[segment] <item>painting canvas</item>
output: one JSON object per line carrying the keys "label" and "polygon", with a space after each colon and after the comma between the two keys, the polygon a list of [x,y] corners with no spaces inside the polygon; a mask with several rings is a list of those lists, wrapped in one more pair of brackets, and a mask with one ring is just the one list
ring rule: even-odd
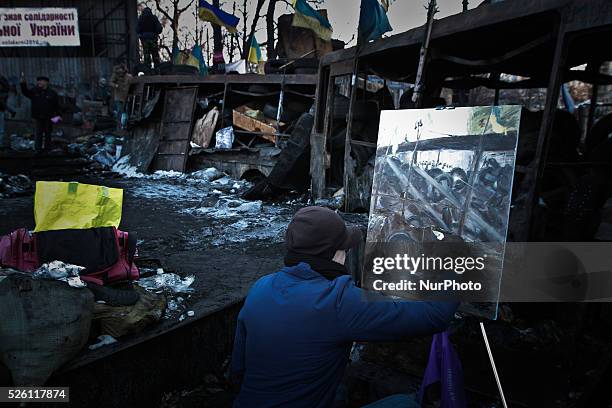
{"label": "painting canvas", "polygon": [[[435,109],[423,109],[384,111],[381,115],[362,283],[365,288],[385,292],[390,295],[414,299],[441,299],[452,297],[468,303],[467,309],[487,317],[495,317],[507,233],[521,109],[518,105]],[[407,290],[404,285],[398,290],[389,290],[389,284],[381,289],[381,279],[388,283],[435,281],[446,281],[451,278],[460,283],[480,283],[481,290],[453,291],[454,285],[443,290],[413,290]],[[407,253],[412,259],[421,257],[421,268],[403,268],[398,265]],[[377,261],[395,257],[396,262],[389,261],[383,272],[372,273]],[[475,259],[486,265],[482,269],[457,268],[458,264],[468,262],[472,264]],[[433,266],[429,269],[423,267],[429,260]]]}

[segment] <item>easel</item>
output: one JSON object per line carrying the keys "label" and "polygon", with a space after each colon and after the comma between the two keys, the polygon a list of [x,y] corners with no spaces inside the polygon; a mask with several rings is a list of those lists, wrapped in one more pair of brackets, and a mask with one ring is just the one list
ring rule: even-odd
{"label": "easel", "polygon": [[495,378],[498,389],[502,402],[504,408],[508,408],[504,393],[502,387],[501,383],[496,367],[487,335],[483,322],[480,322],[480,326],[483,338],[490,362]]}

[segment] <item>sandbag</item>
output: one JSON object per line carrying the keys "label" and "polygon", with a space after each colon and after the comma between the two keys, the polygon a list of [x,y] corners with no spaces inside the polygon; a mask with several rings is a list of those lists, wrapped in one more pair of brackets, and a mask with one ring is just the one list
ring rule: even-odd
{"label": "sandbag", "polygon": [[54,371],[76,356],[87,342],[93,313],[94,302],[92,293],[84,288],[78,289],[69,287],[65,282],[41,280],[34,280],[30,277],[22,274],[13,274],[0,279],[0,360],[11,372],[14,386],[42,386]]}
{"label": "sandbag", "polygon": [[34,213],[36,224],[35,232],[69,229],[86,229],[98,227],[118,227],[121,220],[122,210],[123,190],[102,186],[82,184],[75,182],[48,182],[38,181],[36,185],[34,204]]}
{"label": "sandbag", "polygon": [[133,306],[112,306],[108,304],[96,303],[94,307],[94,321],[100,321],[101,334],[110,336],[117,338],[130,334],[141,332],[144,328],[160,320],[166,307],[166,299],[162,294],[158,295],[151,293],[144,289],[138,286],[134,286],[134,290],[139,294],[139,299]]}

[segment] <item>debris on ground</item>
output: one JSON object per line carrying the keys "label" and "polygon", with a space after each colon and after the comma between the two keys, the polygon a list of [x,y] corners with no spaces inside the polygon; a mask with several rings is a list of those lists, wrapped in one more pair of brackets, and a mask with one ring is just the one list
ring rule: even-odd
{"label": "debris on ground", "polygon": [[97,349],[117,342],[117,340],[113,337],[109,335],[101,335],[97,337],[97,342],[88,346],[89,351],[90,350],[95,350]]}
{"label": "debris on ground", "polygon": [[327,207],[331,209],[336,210],[340,209],[344,206],[345,198],[344,189],[342,188],[335,193],[331,198],[325,199],[318,199],[315,201],[315,205]]}
{"label": "debris on ground", "polygon": [[98,134],[80,137],[76,139],[76,144],[71,144],[73,150],[77,151],[88,158],[92,163],[94,167],[100,167],[103,169],[110,170],[117,160],[120,154],[123,141],[122,137],[115,136],[114,134],[108,134],[98,133]]}
{"label": "debris on ground", "polygon": [[193,275],[182,278],[178,275],[173,273],[163,273],[150,277],[141,279],[136,283],[144,288],[159,293],[166,291],[176,294],[181,293],[192,293],[194,289],[190,287],[193,283],[195,279]]}
{"label": "debris on ground", "polygon": [[231,407],[235,396],[221,380],[215,374],[206,374],[203,379],[203,384],[193,389],[188,390],[184,389],[164,394],[161,402],[159,408],[191,407]]}
{"label": "debris on ground", "polygon": [[231,149],[234,142],[234,132],[232,127],[227,127],[220,130],[216,133],[216,149],[227,150]]}
{"label": "debris on ground", "polygon": [[34,150],[35,144],[34,140],[32,138],[28,137],[21,136],[13,133],[10,137],[10,146],[12,150],[19,151],[23,151]]}
{"label": "debris on ground", "polygon": [[[41,152],[34,152],[34,139],[28,134],[11,136],[9,149],[1,152],[3,162],[2,171],[13,175],[21,173],[34,177],[48,178],[50,176],[72,176],[90,174],[100,175],[110,170],[121,154],[123,138],[112,133],[96,133],[75,137],[66,137],[61,129],[52,134],[51,143],[49,148]],[[0,187],[0,197],[3,191]]]}
{"label": "debris on ground", "polygon": [[66,263],[59,261],[54,261],[43,264],[36,270],[32,274],[32,278],[37,279],[56,280],[68,283],[69,286],[77,288],[83,288],[87,286],[80,278],[80,272],[86,268],[83,267]]}
{"label": "debris on ground", "polygon": [[136,283],[141,287],[155,294],[164,294],[167,300],[166,307],[163,316],[166,319],[174,318],[178,317],[180,321],[184,320],[184,313],[187,308],[187,302],[185,297],[189,298],[190,294],[194,293],[194,289],[191,286],[196,278],[192,275],[182,278],[178,275],[173,273],[159,273],[153,276],[142,278]]}
{"label": "debris on ground", "polygon": [[109,335],[115,338],[120,338],[127,335],[139,333],[148,327],[157,323],[162,317],[167,305],[166,295],[153,293],[137,286],[133,286],[133,293],[137,294],[137,299],[134,304],[113,306],[108,304],[95,303],[93,320],[99,324],[100,329],[99,333]]}
{"label": "debris on ground", "polygon": [[16,175],[9,175],[0,173],[0,198],[9,198],[32,195],[34,191],[34,184],[28,176],[22,174]]}
{"label": "debris on ground", "polygon": [[226,175],[215,168],[207,168],[209,169],[200,170],[190,174],[192,178],[204,180],[209,181],[214,181],[222,178]]}

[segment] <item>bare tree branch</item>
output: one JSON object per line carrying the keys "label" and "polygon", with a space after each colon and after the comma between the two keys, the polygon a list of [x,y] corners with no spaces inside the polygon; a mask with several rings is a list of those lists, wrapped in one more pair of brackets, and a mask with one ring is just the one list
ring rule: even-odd
{"label": "bare tree branch", "polygon": [[179,15],[181,14],[188,9],[189,9],[194,2],[196,0],[191,0],[188,5],[183,8],[179,9],[178,13]]}
{"label": "bare tree branch", "polygon": [[257,29],[257,25],[260,17],[262,17],[261,12],[266,0],[257,0],[256,10],[255,11],[253,20],[252,20],[248,38],[243,44],[243,51],[242,55],[243,59],[248,59],[249,45]]}
{"label": "bare tree branch", "polygon": [[161,12],[172,24],[173,20],[172,17],[169,15],[167,11],[163,9],[160,3],[160,0],[155,0],[156,7],[159,12]]}

